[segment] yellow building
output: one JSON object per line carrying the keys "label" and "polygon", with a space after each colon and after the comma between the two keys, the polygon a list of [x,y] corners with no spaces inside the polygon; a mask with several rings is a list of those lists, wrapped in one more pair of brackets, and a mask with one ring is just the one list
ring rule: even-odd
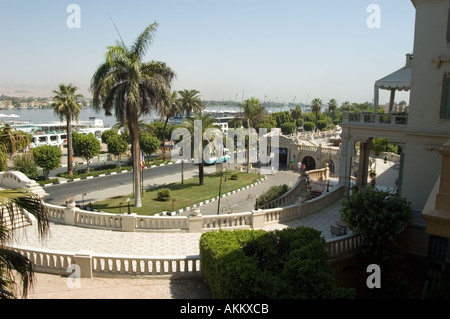
{"label": "yellow building", "polygon": [[[391,90],[391,103],[396,90],[410,90],[410,99],[408,107],[408,114],[396,115],[390,106],[391,113],[386,114],[352,113],[345,113],[342,125],[340,174],[339,183],[350,188],[353,162],[358,159],[360,168],[356,183],[363,187],[367,185],[369,154],[373,139],[378,137],[387,138],[390,143],[399,145],[402,150],[398,180],[398,189],[401,195],[411,202],[414,216],[409,232],[408,248],[411,252],[428,256],[429,260],[438,255],[439,263],[444,264],[449,255],[448,242],[450,235],[450,0],[411,0],[416,12],[413,55],[408,53],[405,66],[383,79],[384,83],[377,81],[375,87],[375,106],[377,106],[377,92],[378,88]],[[359,145],[359,151],[354,146]]]}

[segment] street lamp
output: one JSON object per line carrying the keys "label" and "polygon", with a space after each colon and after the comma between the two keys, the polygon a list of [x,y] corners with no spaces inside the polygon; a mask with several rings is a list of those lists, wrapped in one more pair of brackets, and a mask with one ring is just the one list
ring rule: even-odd
{"label": "street lamp", "polygon": [[126,201],[128,205],[128,214],[131,214],[130,209],[130,198],[127,198]]}
{"label": "street lamp", "polygon": [[83,210],[85,207],[85,202],[84,197],[88,194],[84,193],[82,194],[82,198]]}

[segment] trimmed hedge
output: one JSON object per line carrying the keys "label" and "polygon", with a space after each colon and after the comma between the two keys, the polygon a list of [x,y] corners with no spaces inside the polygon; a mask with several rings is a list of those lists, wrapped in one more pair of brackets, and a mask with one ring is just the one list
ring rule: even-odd
{"label": "trimmed hedge", "polygon": [[246,299],[327,298],[347,298],[354,297],[354,290],[338,287],[329,263],[324,241],[319,231],[306,227],[298,227],[268,232],[261,230],[243,230],[210,232],[202,234],[200,241],[200,259],[204,276],[215,298]]}

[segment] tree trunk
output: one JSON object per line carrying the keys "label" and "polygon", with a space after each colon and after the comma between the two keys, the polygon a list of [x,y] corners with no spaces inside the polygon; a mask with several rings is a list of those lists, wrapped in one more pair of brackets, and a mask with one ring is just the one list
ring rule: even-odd
{"label": "tree trunk", "polygon": [[199,185],[204,185],[204,170],[203,157],[201,163],[199,163]]}
{"label": "tree trunk", "polygon": [[138,119],[137,114],[133,114],[131,119],[129,119],[129,129],[131,140],[132,152],[133,172],[134,194],[134,207],[139,208],[137,207],[142,207],[140,188],[141,187],[140,174],[141,164],[139,142],[138,123]]}
{"label": "tree trunk", "polygon": [[68,115],[66,115],[67,127],[66,132],[67,130],[67,159],[68,175],[73,175],[73,164],[72,157],[73,159],[72,139],[72,130],[71,121],[71,117],[68,113]]}
{"label": "tree trunk", "polygon": [[169,118],[170,117],[166,117],[166,118],[163,128],[163,147],[162,152],[163,156],[163,160],[164,162],[166,158],[165,155],[165,144],[166,140],[165,136],[166,132],[166,128]]}
{"label": "tree trunk", "polygon": [[247,129],[248,135],[247,133],[248,139],[247,148],[246,161],[247,169],[247,173],[249,173],[250,169],[249,170],[250,158],[250,125],[250,121],[251,120],[247,119]]}

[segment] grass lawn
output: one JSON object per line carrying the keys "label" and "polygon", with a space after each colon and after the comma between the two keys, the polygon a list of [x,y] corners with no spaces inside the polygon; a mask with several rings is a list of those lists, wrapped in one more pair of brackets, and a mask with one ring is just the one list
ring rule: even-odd
{"label": "grass lawn", "polygon": [[[145,191],[142,197],[142,207],[136,209],[133,205],[134,202],[132,194],[125,196],[119,196],[111,198],[107,200],[92,203],[92,208],[110,213],[127,213],[127,205],[126,198],[130,197],[131,212],[140,215],[153,215],[161,213],[163,211],[175,211],[215,197],[219,195],[220,174],[209,174],[204,176],[204,185],[199,185],[197,177],[185,180],[183,185],[181,182],[174,183]],[[228,173],[225,182],[225,175],[222,179],[221,195],[257,182],[260,177],[258,174],[242,172],[232,172],[237,175],[237,179],[233,180],[230,178],[232,174]],[[171,198],[167,201],[161,201],[157,200],[158,190],[162,188],[169,188],[171,191]]]}

